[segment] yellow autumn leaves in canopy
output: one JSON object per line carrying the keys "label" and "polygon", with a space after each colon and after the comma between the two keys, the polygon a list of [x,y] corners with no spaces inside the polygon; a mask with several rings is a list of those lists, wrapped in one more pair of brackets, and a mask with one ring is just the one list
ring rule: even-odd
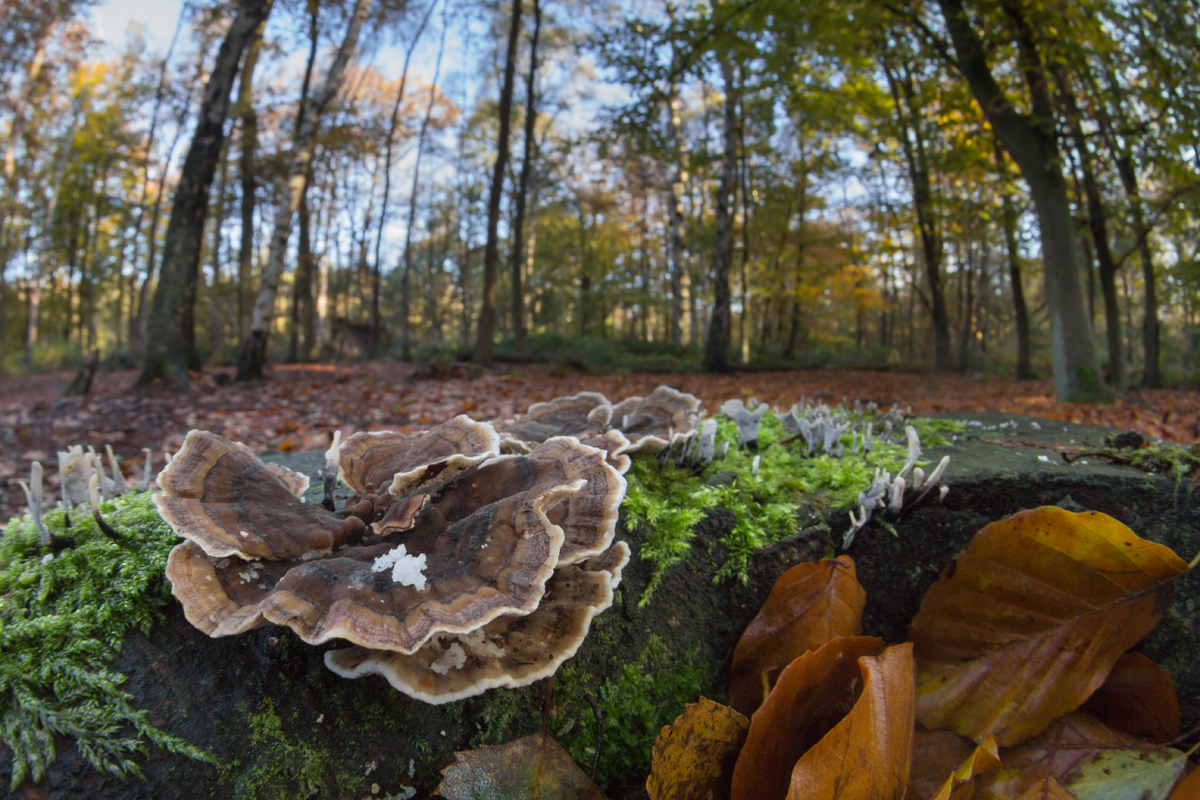
{"label": "yellow autumn leaves in canopy", "polygon": [[[653,800],[730,797],[734,800],[910,798],[948,800],[1166,798],[1184,768],[1184,754],[1131,736],[1158,722],[1172,736],[1178,734],[1178,709],[1168,677],[1142,657],[1122,655],[1152,629],[1168,606],[1173,579],[1189,568],[1171,549],[1141,539],[1118,521],[1098,513],[1079,514],[1041,507],[986,526],[944,570],[926,595],[911,630],[911,642],[886,648],[881,640],[860,636],[864,596],[848,557],[800,565],[784,574],[737,646],[731,668],[730,703],[748,717],[744,744],[730,731],[721,736],[679,735],[679,730],[704,731],[718,718],[729,728],[737,712],[706,700],[690,707],[660,738],[647,788]],[[1123,688],[1094,707],[1105,722],[1078,710],[1104,683],[1120,660]],[[706,743],[708,772],[698,781],[689,744]],[[1159,708],[1150,721],[1132,709]],[[1144,694],[1123,710],[1121,698]],[[712,776],[715,765],[728,763],[733,768]]]}

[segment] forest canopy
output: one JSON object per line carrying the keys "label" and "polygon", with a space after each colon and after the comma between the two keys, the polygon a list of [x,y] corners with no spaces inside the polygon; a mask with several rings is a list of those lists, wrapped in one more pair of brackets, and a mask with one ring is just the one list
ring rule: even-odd
{"label": "forest canopy", "polygon": [[671,369],[838,364],[1054,376],[1058,398],[1104,399],[1113,387],[1200,384],[1200,269],[1197,202],[1200,176],[1200,8],[1194,0],[1031,2],[1027,0],[640,2],[629,0],[186,0],[170,43],[156,51],[134,25],[118,49],[96,38],[87,0],[1,0],[0,5],[0,370],[11,373],[74,365],[95,350],[103,364],[141,369],[143,382],[236,363],[239,379],[261,377],[265,364],[339,358],[475,359],[624,353],[630,362]]}

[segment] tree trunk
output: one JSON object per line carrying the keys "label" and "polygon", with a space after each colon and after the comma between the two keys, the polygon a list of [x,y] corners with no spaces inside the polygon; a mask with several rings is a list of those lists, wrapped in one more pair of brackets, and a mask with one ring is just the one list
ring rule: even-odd
{"label": "tree trunk", "polygon": [[1052,106],[1031,33],[1018,9],[1006,4],[1006,11],[1017,26],[1027,87],[1032,98],[1032,115],[1019,113],[992,74],[983,43],[966,14],[962,0],[938,0],[957,54],[959,68],[966,78],[978,104],[1004,146],[1016,162],[1028,186],[1039,218],[1057,400],[1102,400],[1111,396],[1102,378],[1086,307],[1080,272],[1080,262],[1066,186],[1059,157]]}
{"label": "tree trunk", "polygon": [[71,121],[59,144],[59,153],[54,168],[50,193],[47,198],[38,244],[38,265],[35,273],[30,279],[33,290],[28,294],[29,310],[26,321],[25,348],[25,361],[28,366],[32,360],[32,349],[37,341],[37,325],[42,283],[49,274],[51,234],[55,212],[63,178],[73,146],[74,136],[82,117],[85,94],[82,90],[75,96],[70,114]]}
{"label": "tree trunk", "polygon": [[237,111],[241,121],[241,131],[239,172],[241,189],[240,210],[241,219],[239,257],[237,275],[237,314],[236,335],[239,342],[244,336],[249,313],[247,293],[251,278],[254,241],[254,217],[256,197],[257,171],[255,161],[257,142],[258,118],[253,103],[252,91],[254,74],[261,51],[265,21],[256,30],[248,48],[238,89]]}
{"label": "tree trunk", "polygon": [[686,167],[686,145],[680,129],[679,104],[676,83],[672,80],[667,104],[668,140],[673,149],[668,199],[669,223],[669,246],[671,277],[672,311],[671,320],[671,340],[673,349],[678,353],[682,348],[683,291],[682,276],[685,268],[684,253],[684,221],[682,201],[684,174]]}
{"label": "tree trunk", "polygon": [[723,133],[724,141],[715,217],[715,242],[713,260],[713,306],[705,345],[704,366],[707,371],[724,371],[728,369],[728,352],[731,330],[731,301],[729,275],[732,258],[731,209],[731,196],[735,189],[737,126],[737,100],[733,65],[728,54],[722,54],[720,60],[725,92]]}
{"label": "tree trunk", "polygon": [[[403,255],[402,288],[403,323],[402,340],[402,357],[406,362],[412,359],[411,309],[412,234],[415,226],[419,192],[420,173],[427,132],[435,103],[448,25],[444,18],[433,80],[430,86],[429,100],[419,131],[407,222]],[[378,242],[376,256],[376,273],[375,280],[378,281]]]}
{"label": "tree trunk", "polygon": [[[299,219],[299,235],[297,253],[297,262],[292,288],[291,321],[288,352],[286,358],[289,363],[306,360],[312,345],[310,336],[305,338],[303,358],[300,345],[301,317],[305,312],[311,320],[312,292],[312,258],[310,228],[310,219],[307,196],[313,175],[310,163],[300,195],[297,211]],[[309,0],[307,9],[309,16],[309,49],[303,77],[293,139],[298,140],[300,124],[308,101],[319,38],[318,22],[319,16],[319,6],[316,0]]]}
{"label": "tree trunk", "polygon": [[1016,377],[1020,380],[1032,379],[1030,343],[1029,318],[1022,282],[1019,249],[1017,238],[1017,214],[1008,184],[1008,173],[1003,150],[997,138],[994,142],[996,160],[1002,183],[1003,219],[1012,296],[1013,300],[1017,341],[1017,354]]}
{"label": "tree trunk", "polygon": [[503,82],[500,97],[496,160],[494,166],[488,204],[487,233],[484,260],[484,276],[483,294],[474,359],[480,364],[491,364],[496,307],[498,258],[498,227],[501,199],[509,152],[510,121],[517,45],[521,24],[522,0],[513,0]]}
{"label": "tree trunk", "polygon": [[[383,231],[386,225],[390,198],[391,170],[395,136],[399,121],[399,113],[405,93],[407,78],[412,55],[434,10],[436,4],[431,1],[405,53],[400,83],[392,110],[387,138],[385,142],[384,185],[380,219],[375,242],[372,276],[371,338],[367,356],[372,359],[376,357],[381,330],[380,295],[381,290],[380,253]],[[409,295],[406,280],[401,293],[401,323],[405,345],[406,361],[410,356],[408,349],[410,319]]]}
{"label": "tree trunk", "polygon": [[1092,164],[1091,154],[1080,123],[1080,112],[1074,95],[1060,68],[1056,75],[1068,127],[1078,157],[1087,207],[1089,229],[1095,246],[1100,281],[1105,306],[1107,341],[1109,353],[1109,383],[1120,388],[1124,383],[1121,322],[1116,283],[1117,267],[1110,248],[1107,226],[1107,216]]}
{"label": "tree trunk", "polygon": [[530,63],[526,81],[526,104],[524,126],[524,148],[521,173],[517,192],[511,258],[512,308],[514,344],[514,351],[518,354],[523,354],[526,329],[522,276],[522,269],[524,257],[524,225],[527,196],[532,175],[536,145],[535,126],[537,113],[536,106],[536,88],[538,45],[542,18],[540,0],[533,0],[534,27],[532,33],[530,47]]}
{"label": "tree trunk", "polygon": [[282,273],[293,216],[297,211],[312,160],[319,116],[341,86],[347,66],[353,55],[371,0],[357,0],[343,41],[322,85],[301,112],[284,194],[277,207],[268,255],[252,313],[250,330],[243,344],[236,377],[240,381],[261,378],[266,363],[270,324],[274,315],[275,302]]}
{"label": "tree trunk", "polygon": [[935,343],[935,368],[940,372],[954,369],[948,308],[946,304],[942,270],[944,251],[943,239],[934,208],[928,155],[917,109],[914,105],[915,92],[911,76],[906,71],[902,78],[894,73],[891,65],[885,57],[882,62],[895,105],[901,140],[913,193],[913,204],[917,219],[929,291],[929,303]]}
{"label": "tree trunk", "polygon": [[269,13],[272,0],[241,0],[236,17],[219,49],[198,115],[197,123],[176,191],[164,248],[163,261],[149,321],[145,363],[138,385],[147,385],[156,378],[173,377],[186,378],[187,367],[197,365],[193,331],[188,324],[191,319],[209,191],[219,161],[230,94],[244,49]]}
{"label": "tree trunk", "polygon": [[1161,388],[1162,380],[1159,366],[1160,352],[1157,293],[1152,255],[1148,243],[1149,230],[1146,224],[1135,169],[1128,153],[1120,153],[1116,159],[1119,174],[1131,207],[1134,235],[1143,270],[1144,304],[1143,335],[1144,361],[1143,385],[1148,388]]}

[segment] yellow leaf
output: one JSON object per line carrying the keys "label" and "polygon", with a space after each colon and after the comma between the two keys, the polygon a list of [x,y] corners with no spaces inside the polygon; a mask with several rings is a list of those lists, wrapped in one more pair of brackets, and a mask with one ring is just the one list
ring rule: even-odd
{"label": "yellow leaf", "polygon": [[1001,746],[1012,746],[1044,730],[1055,718],[1075,710],[1104,680],[1118,658],[1153,628],[1169,603],[1172,579],[1188,568],[1170,549],[1142,539],[1113,518],[1097,513],[1076,514],[1049,507],[1023,512],[985,527],[974,537],[967,551],[954,559],[927,593],[911,629],[917,660],[917,718],[927,729],[947,728],[976,741],[991,733]]}
{"label": "yellow leaf", "polygon": [[729,797],[733,768],[749,728],[749,720],[737,711],[704,698],[695,704],[688,704],[684,713],[670,726],[665,726],[654,745],[651,772],[646,784],[646,790],[652,800],[718,800]]}
{"label": "yellow leaf", "polygon": [[998,749],[994,737],[986,735],[981,744],[977,746],[970,756],[961,763],[944,782],[939,792],[935,795],[934,800],[972,800],[974,793],[974,778],[1000,764]]}

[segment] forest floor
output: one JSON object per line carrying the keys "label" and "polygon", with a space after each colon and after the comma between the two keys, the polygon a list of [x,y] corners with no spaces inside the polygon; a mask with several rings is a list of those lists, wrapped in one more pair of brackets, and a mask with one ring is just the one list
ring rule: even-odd
{"label": "forest floor", "polygon": [[371,363],[276,366],[265,383],[233,384],[231,370],[213,369],[193,379],[188,387],[166,386],[134,390],[137,371],[98,372],[88,399],[59,400],[74,373],[63,371],[0,379],[0,523],[26,505],[17,481],[27,476],[31,460],[43,461],[53,484],[55,451],[76,444],[113,447],[131,478],[141,473],[143,448],[149,448],[160,466],[164,450],[175,451],[190,428],[202,428],[242,441],[255,450],[302,450],[327,448],[334,430],[412,430],[436,424],[462,413],[484,420],[511,418],[536,402],[585,390],[598,391],[615,400],[648,393],[663,383],[699,396],[711,414],[728,398],[754,398],[784,408],[803,398],[829,403],[873,401],[886,408],[895,404],[914,412],[995,411],[1134,430],[1153,437],[1189,444],[1200,443],[1200,391],[1146,390],[1123,392],[1111,405],[1055,404],[1052,381],[829,369],[710,374],[586,373],[531,365],[479,373],[448,366],[379,362]]}

